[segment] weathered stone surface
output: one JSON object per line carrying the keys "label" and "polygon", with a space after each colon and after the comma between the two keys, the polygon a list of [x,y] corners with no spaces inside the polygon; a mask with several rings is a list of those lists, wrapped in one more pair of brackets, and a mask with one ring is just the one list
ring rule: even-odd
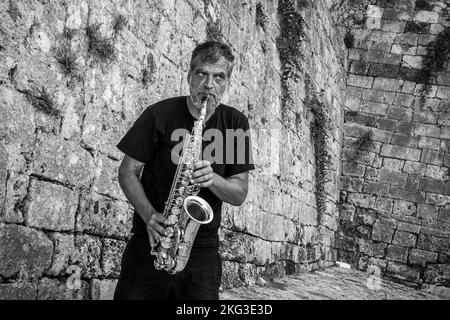
{"label": "weathered stone surface", "polygon": [[97,192],[123,201],[127,201],[127,200],[119,185],[118,180],[118,169],[121,162],[110,159],[110,158],[100,154],[97,154],[95,160],[95,179],[93,185],[93,189]]}
{"label": "weathered stone surface", "polygon": [[381,150],[381,155],[384,156],[414,161],[418,161],[420,158],[421,151],[419,149],[415,149],[398,146],[390,145],[384,145]]}
{"label": "weathered stone surface", "polygon": [[75,247],[78,253],[78,260],[75,264],[81,268],[81,273],[83,277],[91,278],[96,277],[102,275],[102,271],[100,263],[101,253],[101,243],[100,239],[91,236],[85,235],[76,235],[74,241],[75,239]]}
{"label": "weathered stone surface", "polygon": [[87,282],[79,279],[78,278],[79,282],[71,282],[70,278],[66,280],[62,280],[46,278],[44,278],[39,281],[38,287],[38,291],[37,300],[84,300],[88,299],[89,295],[89,286]]}
{"label": "weathered stone surface", "polygon": [[417,268],[408,266],[407,265],[395,262],[388,262],[386,273],[388,275],[396,278],[405,280],[413,282],[417,281],[419,278],[420,272]]}
{"label": "weathered stone surface", "polygon": [[388,245],[386,253],[386,258],[389,260],[397,261],[406,263],[408,254],[408,248],[392,245]]}
{"label": "weathered stone surface", "polygon": [[77,209],[78,197],[77,193],[65,187],[48,182],[31,179],[29,192],[25,201],[24,208],[26,215],[26,220],[29,226],[45,229],[61,231],[64,230],[74,230],[75,220],[75,213]]}
{"label": "weathered stone surface", "polygon": [[79,252],[75,249],[74,236],[71,234],[66,234],[60,233],[54,232],[56,233],[50,233],[49,236],[54,243],[54,247],[52,263],[50,267],[46,272],[48,274],[54,276],[64,275],[69,273],[70,275],[71,271],[67,269],[79,259]]}
{"label": "weathered stone surface", "polygon": [[[0,220],[5,222],[18,223],[23,223],[24,200],[27,194],[27,190],[29,183],[29,176],[9,171],[8,179],[4,182],[3,186],[5,186],[5,198],[4,200],[2,214],[0,214]],[[6,170],[5,172],[5,179],[6,177]]]}
{"label": "weathered stone surface", "polygon": [[34,283],[24,282],[17,282],[15,283],[0,283],[0,296],[2,300],[35,300],[37,296],[37,287]]}
{"label": "weathered stone surface", "polygon": [[392,243],[399,246],[410,247],[414,247],[416,243],[416,235],[407,232],[397,231],[396,231],[394,235],[393,241]]}
{"label": "weathered stone surface", "polygon": [[3,243],[0,247],[0,275],[4,277],[9,277],[19,272],[24,278],[33,277],[38,277],[50,266],[53,249],[53,245],[51,241],[43,232],[33,229],[17,225],[0,225],[0,243]]}
{"label": "weathered stone surface", "polygon": [[122,255],[127,242],[110,239],[103,239],[103,247],[101,261],[101,265],[104,275],[108,277],[118,277],[120,273],[121,261]]}
{"label": "weathered stone surface", "polygon": [[387,243],[391,243],[392,237],[396,223],[394,219],[387,219],[381,218],[375,222],[373,226],[372,235],[372,239],[378,241],[386,242]]}
{"label": "weathered stone surface", "polygon": [[412,249],[409,255],[408,259],[410,263],[415,264],[419,264],[425,267],[426,263],[432,263],[436,262],[438,255],[438,254],[433,252],[421,250],[419,249]]}
{"label": "weathered stone surface", "polygon": [[78,213],[76,231],[87,232],[101,236],[110,236],[124,238],[128,236],[131,229],[133,211],[129,204],[123,201],[117,200],[95,193],[83,192],[80,200],[79,211]]}
{"label": "weathered stone surface", "polygon": [[31,169],[32,173],[64,183],[68,183],[72,185],[81,186],[88,186],[92,181],[94,174],[92,157],[88,152],[73,142],[66,141],[51,134],[42,134],[37,141],[34,150],[34,155]]}
{"label": "weathered stone surface", "polygon": [[438,284],[442,283],[443,284],[447,283],[450,279],[450,265],[448,264],[439,264],[435,265],[431,265],[426,268],[425,273],[425,281]]}
{"label": "weathered stone surface", "polygon": [[112,300],[113,298],[115,289],[117,285],[117,280],[113,279],[102,279],[104,280],[97,279],[93,279],[91,282],[91,289],[90,293],[91,295],[91,299],[96,300]]}

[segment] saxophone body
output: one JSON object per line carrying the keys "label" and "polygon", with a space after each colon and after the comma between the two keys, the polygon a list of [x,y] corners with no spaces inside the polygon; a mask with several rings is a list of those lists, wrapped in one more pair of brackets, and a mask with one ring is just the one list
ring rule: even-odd
{"label": "saxophone body", "polygon": [[191,134],[187,134],[180,159],[178,164],[168,199],[166,202],[163,214],[165,218],[166,236],[160,238],[160,242],[151,250],[151,254],[156,256],[154,263],[156,270],[164,270],[171,274],[175,274],[183,270],[187,264],[194,241],[198,230],[201,224],[208,224],[213,218],[213,211],[209,204],[203,199],[197,196],[200,189],[199,184],[189,185],[189,176],[193,171],[194,165],[200,158],[202,150],[202,134],[203,124],[206,112],[207,99],[202,102],[202,110],[199,118],[194,124]]}

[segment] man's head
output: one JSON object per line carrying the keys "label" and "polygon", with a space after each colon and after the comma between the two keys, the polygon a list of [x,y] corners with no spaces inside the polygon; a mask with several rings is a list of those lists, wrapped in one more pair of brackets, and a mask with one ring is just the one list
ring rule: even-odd
{"label": "man's head", "polygon": [[208,41],[198,45],[193,51],[190,64],[190,70],[188,74],[188,81],[190,89],[191,98],[196,105],[200,105],[202,100],[208,98],[208,105],[214,107],[218,105],[223,95],[228,88],[229,82],[233,67],[234,61],[234,57],[230,49],[226,44],[216,41]]}

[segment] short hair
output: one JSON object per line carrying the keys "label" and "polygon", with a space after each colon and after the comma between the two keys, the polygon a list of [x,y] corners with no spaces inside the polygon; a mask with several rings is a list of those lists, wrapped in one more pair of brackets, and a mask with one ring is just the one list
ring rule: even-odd
{"label": "short hair", "polygon": [[229,68],[227,76],[230,77],[233,69],[234,63],[234,56],[229,46],[222,42],[218,41],[206,41],[196,46],[192,53],[190,64],[190,72],[195,68],[194,60],[198,57],[202,60],[199,61],[206,62],[216,62],[222,57],[226,59],[229,63]]}

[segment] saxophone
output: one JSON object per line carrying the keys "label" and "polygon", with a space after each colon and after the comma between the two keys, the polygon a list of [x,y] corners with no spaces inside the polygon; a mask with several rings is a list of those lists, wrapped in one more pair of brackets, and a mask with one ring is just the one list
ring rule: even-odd
{"label": "saxophone", "polygon": [[200,189],[199,184],[189,185],[189,178],[194,168],[194,163],[199,160],[202,150],[202,132],[204,119],[206,114],[207,98],[202,101],[202,107],[199,119],[194,124],[191,134],[186,134],[185,142],[172,184],[169,196],[166,202],[163,214],[165,218],[166,232],[166,236],[160,238],[159,243],[151,249],[151,254],[156,256],[154,263],[156,270],[164,270],[171,274],[177,273],[183,270],[188,261],[194,240],[201,224],[206,224],[212,221],[213,217],[213,211],[209,204],[203,199],[197,196]]}

